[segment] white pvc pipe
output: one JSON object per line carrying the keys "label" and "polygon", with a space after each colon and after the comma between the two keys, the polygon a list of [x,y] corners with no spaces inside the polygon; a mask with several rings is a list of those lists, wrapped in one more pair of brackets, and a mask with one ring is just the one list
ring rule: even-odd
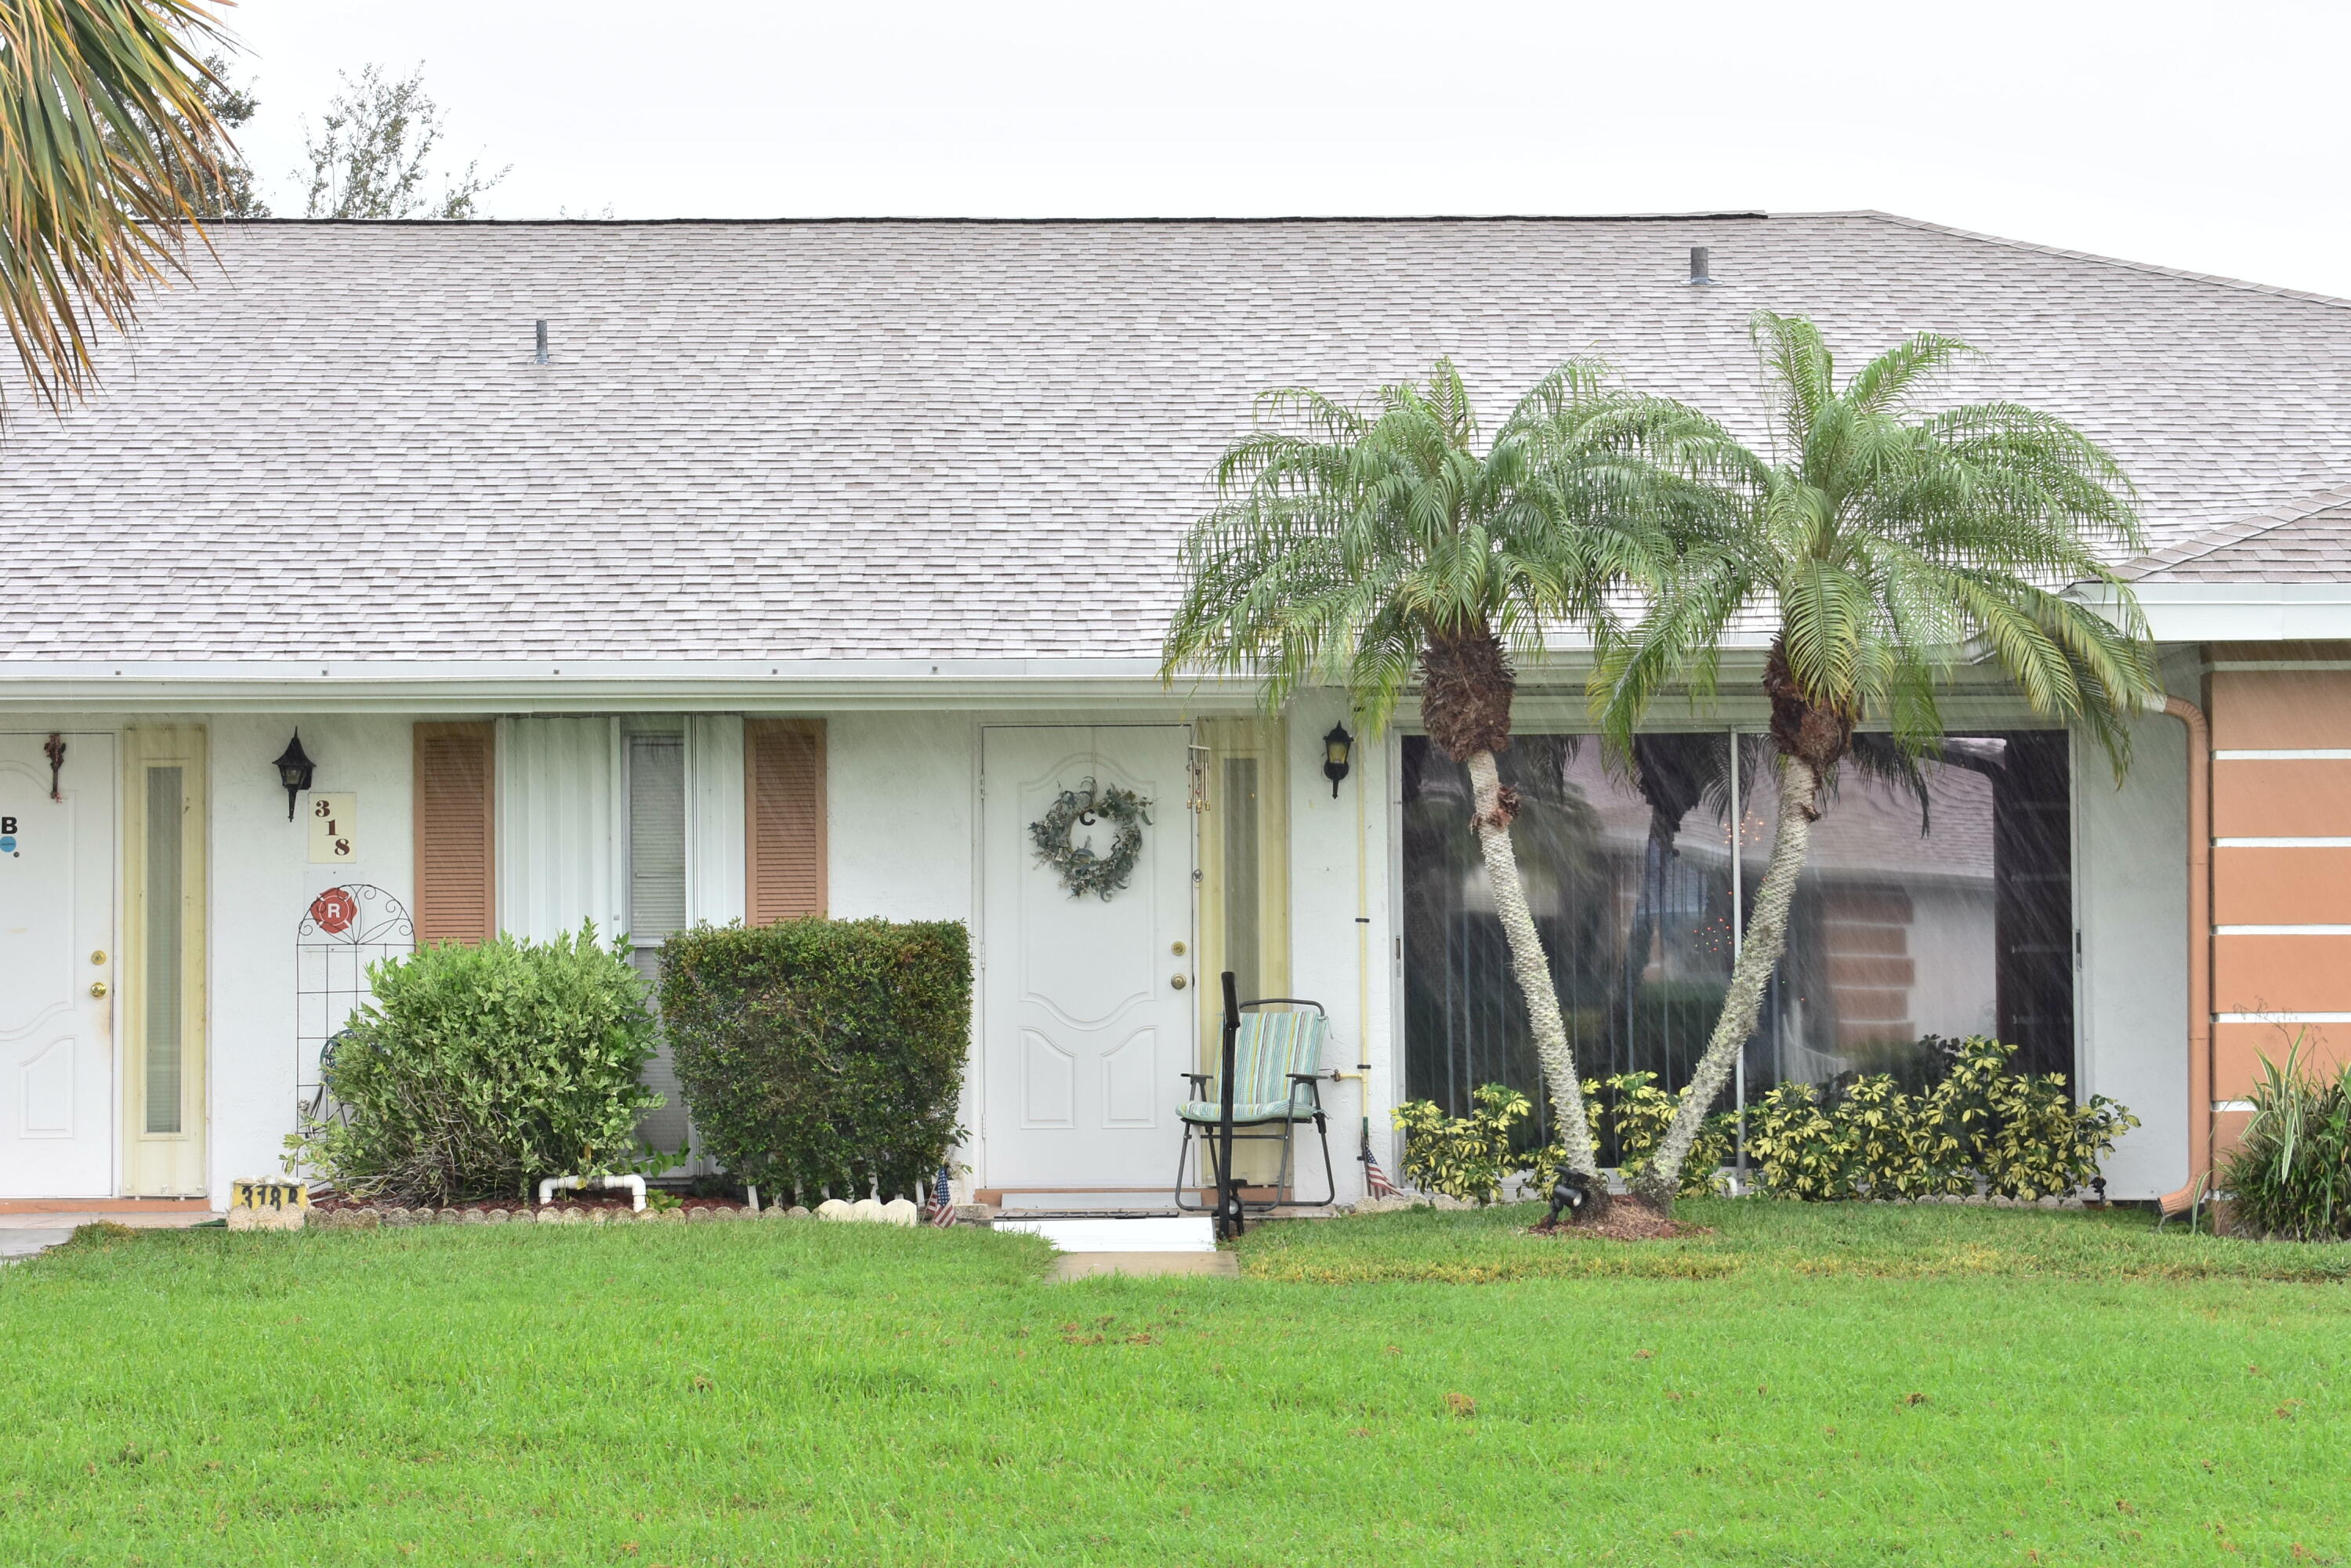
{"label": "white pvc pipe", "polygon": [[646,1186],[643,1176],[632,1174],[592,1177],[567,1176],[546,1178],[539,1183],[538,1202],[543,1206],[550,1202],[554,1192],[571,1191],[592,1186],[607,1190],[626,1189],[632,1193],[633,1211],[642,1212],[646,1207]]}

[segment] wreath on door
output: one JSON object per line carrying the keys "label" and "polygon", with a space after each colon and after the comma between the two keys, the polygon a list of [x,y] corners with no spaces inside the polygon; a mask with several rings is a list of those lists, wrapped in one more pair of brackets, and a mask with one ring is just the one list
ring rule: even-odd
{"label": "wreath on door", "polygon": [[[1055,871],[1074,899],[1092,894],[1105,901],[1128,884],[1142,851],[1144,827],[1150,824],[1150,800],[1117,786],[1101,786],[1090,776],[1073,789],[1063,789],[1044,817],[1029,826],[1040,861]],[[1099,822],[1113,824],[1117,833],[1109,853],[1099,856],[1091,847],[1073,843],[1071,836],[1073,826],[1092,826]]]}

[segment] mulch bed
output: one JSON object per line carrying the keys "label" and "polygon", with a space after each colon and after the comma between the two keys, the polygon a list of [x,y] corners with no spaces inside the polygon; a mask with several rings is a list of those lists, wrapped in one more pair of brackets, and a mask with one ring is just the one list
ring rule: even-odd
{"label": "mulch bed", "polygon": [[1714,1228],[1666,1218],[1638,1205],[1620,1202],[1611,1204],[1600,1217],[1587,1223],[1562,1223],[1555,1227],[1540,1224],[1529,1228],[1526,1234],[1554,1239],[1593,1238],[1622,1241],[1662,1240],[1715,1234]]}

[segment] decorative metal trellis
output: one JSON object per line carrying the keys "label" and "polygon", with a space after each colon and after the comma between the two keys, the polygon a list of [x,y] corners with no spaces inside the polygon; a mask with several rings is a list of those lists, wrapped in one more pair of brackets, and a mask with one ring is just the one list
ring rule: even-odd
{"label": "decorative metal trellis", "polygon": [[297,1119],[306,1128],[329,1114],[320,1070],[322,1055],[331,1059],[330,1044],[371,995],[367,970],[375,962],[409,956],[414,949],[414,930],[409,913],[400,900],[371,883],[350,883],[326,890],[312,899],[297,927]]}

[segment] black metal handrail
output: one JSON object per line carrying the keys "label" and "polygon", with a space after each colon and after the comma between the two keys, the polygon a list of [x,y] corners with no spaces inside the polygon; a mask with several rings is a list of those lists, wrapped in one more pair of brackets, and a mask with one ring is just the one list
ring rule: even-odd
{"label": "black metal handrail", "polygon": [[1237,1239],[1246,1227],[1234,1157],[1236,1043],[1240,1012],[1235,973],[1228,969],[1222,973],[1221,985],[1224,1008],[1220,1056],[1218,1199],[1216,1228],[1220,1239]]}

